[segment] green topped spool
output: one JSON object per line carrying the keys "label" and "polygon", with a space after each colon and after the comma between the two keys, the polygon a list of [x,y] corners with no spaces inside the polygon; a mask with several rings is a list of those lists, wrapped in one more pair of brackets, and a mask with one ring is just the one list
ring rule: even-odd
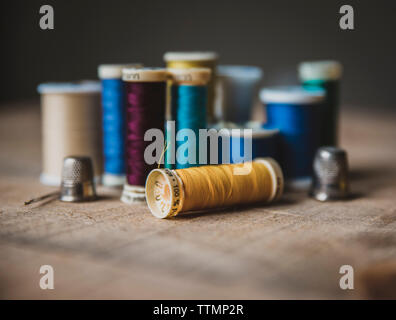
{"label": "green topped spool", "polygon": [[299,76],[303,86],[307,89],[315,89],[320,88],[325,90],[325,100],[323,104],[322,121],[321,146],[338,146],[338,123],[340,96],[340,81],[342,74],[342,64],[336,61],[312,61],[310,62],[301,62],[298,68]]}

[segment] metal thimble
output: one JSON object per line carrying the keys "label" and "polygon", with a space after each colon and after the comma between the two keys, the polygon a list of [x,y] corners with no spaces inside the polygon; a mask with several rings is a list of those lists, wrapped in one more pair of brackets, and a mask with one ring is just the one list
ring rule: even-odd
{"label": "metal thimble", "polygon": [[93,167],[91,159],[89,157],[77,156],[71,156],[64,158],[63,162],[62,177],[60,196],[60,201],[74,202],[95,200],[96,196],[95,187],[93,179]]}
{"label": "metal thimble", "polygon": [[349,183],[348,172],[347,153],[343,150],[336,147],[320,147],[316,153],[313,165],[313,178],[312,187],[310,193],[311,196],[320,201],[327,201],[347,198],[349,193]]}

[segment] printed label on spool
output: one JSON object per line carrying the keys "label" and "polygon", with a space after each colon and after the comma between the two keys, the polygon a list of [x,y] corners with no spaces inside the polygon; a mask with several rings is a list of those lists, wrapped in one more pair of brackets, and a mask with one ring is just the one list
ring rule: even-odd
{"label": "printed label on spool", "polygon": [[177,83],[180,84],[202,85],[206,85],[209,81],[211,76],[211,70],[208,68],[196,68],[182,69],[168,68],[168,71],[172,80]]}
{"label": "printed label on spool", "polygon": [[165,68],[124,68],[122,71],[122,78],[124,81],[137,82],[159,82],[166,81],[168,76],[167,72]]}
{"label": "printed label on spool", "polygon": [[167,169],[154,169],[148,176],[146,184],[146,196],[148,205],[153,215],[159,218],[167,218],[175,216],[182,210],[184,195],[182,184],[180,179],[177,175],[175,171]]}

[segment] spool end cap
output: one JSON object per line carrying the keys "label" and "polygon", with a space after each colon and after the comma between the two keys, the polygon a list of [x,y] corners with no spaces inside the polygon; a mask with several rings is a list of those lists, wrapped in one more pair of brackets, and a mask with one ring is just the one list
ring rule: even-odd
{"label": "spool end cap", "polygon": [[146,199],[151,212],[155,217],[163,219],[164,218],[169,218],[177,215],[181,211],[183,202],[183,191],[180,180],[176,173],[172,170],[166,169],[154,169],[149,174],[146,181]]}

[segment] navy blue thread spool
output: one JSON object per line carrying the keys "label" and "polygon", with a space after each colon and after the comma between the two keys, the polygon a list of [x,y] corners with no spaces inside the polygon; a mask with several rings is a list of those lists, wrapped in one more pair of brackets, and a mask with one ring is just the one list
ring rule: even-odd
{"label": "navy blue thread spool", "polygon": [[[249,161],[258,158],[270,157],[278,161],[280,160],[279,143],[279,129],[267,129],[261,128],[261,124],[251,122],[240,128],[231,124],[227,125],[228,129],[225,131],[215,127],[218,131],[218,163],[224,164],[231,163],[240,163],[244,161]],[[251,129],[252,132],[251,136],[245,136],[243,129]],[[245,145],[251,144],[251,152],[248,152],[249,148],[245,151]],[[229,144],[227,145],[224,139],[229,139]]]}
{"label": "navy blue thread spool", "polygon": [[[170,120],[175,122],[173,131],[169,121],[166,124],[166,139],[167,145],[165,155],[165,168],[174,169],[181,169],[200,165],[199,156],[202,151],[199,147],[199,129],[206,129],[206,125],[208,97],[208,90],[207,86],[210,80],[211,72],[209,68],[192,68],[188,69],[167,69],[171,79]],[[183,155],[179,154],[181,146],[191,144],[190,140],[185,138],[183,141],[177,141],[177,135],[183,129],[191,129],[195,135],[195,156],[194,163],[190,163],[188,156],[184,151]],[[188,151],[194,146],[190,145]]]}
{"label": "navy blue thread spool", "polygon": [[122,79],[122,68],[133,67],[137,68],[143,66],[140,64],[103,64],[98,67],[98,75],[101,80],[102,88],[102,114],[103,136],[104,172],[102,184],[108,186],[122,186],[125,182],[125,124],[124,85]]}
{"label": "navy blue thread spool", "polygon": [[325,90],[325,100],[323,104],[322,122],[321,145],[324,146],[334,146],[338,145],[338,126],[339,104],[339,85],[342,74],[342,65],[336,61],[311,61],[309,62],[301,62],[298,68],[300,80],[305,88],[310,89],[320,88]]}
{"label": "navy blue thread spool", "polygon": [[280,162],[289,186],[306,188],[310,186],[312,171],[312,165],[315,153],[321,142],[320,136],[321,130],[322,105],[325,93],[322,89],[308,90],[298,86],[294,87],[276,87],[263,89],[260,93],[260,97],[262,101],[266,106],[267,123],[263,126],[268,129],[280,129]]}

